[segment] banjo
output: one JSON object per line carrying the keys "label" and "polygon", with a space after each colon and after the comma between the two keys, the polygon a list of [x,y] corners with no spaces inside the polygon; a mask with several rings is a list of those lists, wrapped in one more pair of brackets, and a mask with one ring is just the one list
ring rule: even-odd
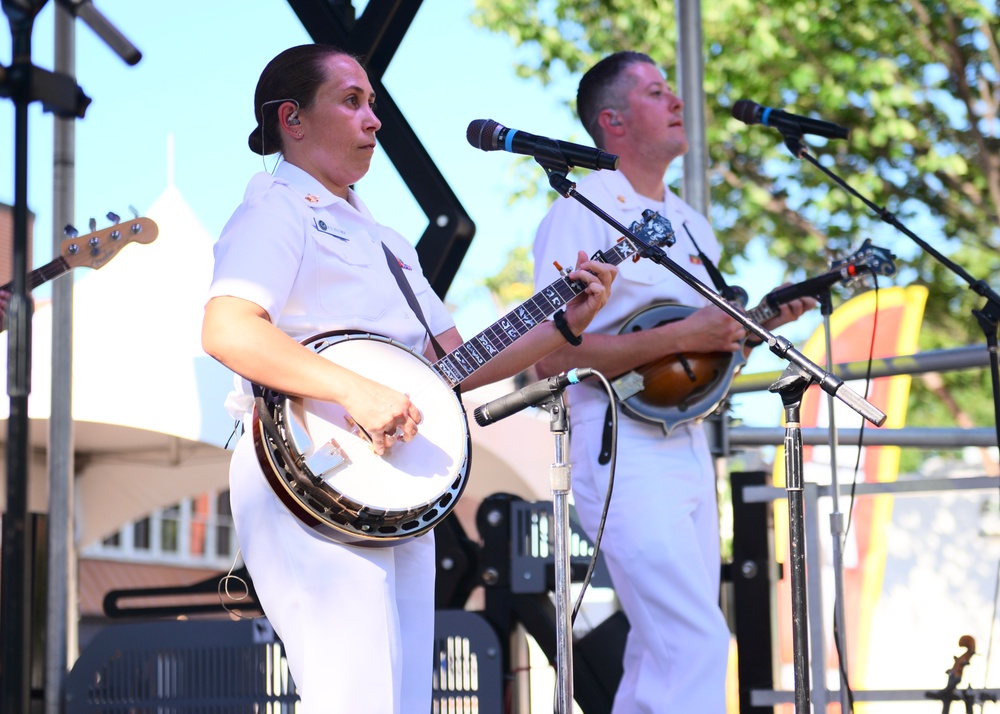
{"label": "banjo", "polygon": [[[614,379],[612,385],[624,411],[638,420],[661,426],[666,436],[680,424],[706,416],[718,408],[725,397],[736,375],[746,360],[742,349],[733,352],[691,353],[672,354],[646,364]],[[838,282],[846,285],[868,274],[891,276],[896,270],[891,252],[873,245],[867,238],[860,248],[848,258],[831,263],[832,272],[804,281],[819,288]],[[628,318],[619,330],[619,334],[648,329],[687,317],[698,308],[670,302],[662,302],[642,309]],[[746,312],[757,323],[766,322],[779,314],[779,306],[801,296],[801,292],[783,297],[780,289],[764,299],[757,307]]]}
{"label": "banjo", "polygon": [[[428,532],[451,512],[467,483],[471,446],[467,418],[456,391],[460,383],[543,320],[584,291],[585,284],[567,279],[568,271],[561,270],[561,277],[468,341],[433,363],[411,348],[389,338],[365,332],[329,332],[305,339],[302,344],[317,354],[359,374],[377,374],[380,383],[407,394],[424,416],[415,439],[398,443],[377,457],[342,406],[317,400],[295,399],[267,390],[258,390],[251,421],[256,455],[268,484],[293,515],[324,537],[337,542],[363,546],[388,546]],[[675,236],[668,220],[649,210],[630,230],[652,245],[672,245]],[[612,248],[594,257],[612,265],[639,256],[638,247],[624,237]]]}

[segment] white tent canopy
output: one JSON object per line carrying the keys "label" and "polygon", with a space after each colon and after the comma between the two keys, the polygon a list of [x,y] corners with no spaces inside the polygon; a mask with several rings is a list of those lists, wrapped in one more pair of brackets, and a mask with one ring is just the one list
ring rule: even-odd
{"label": "white tent canopy", "polygon": [[[101,270],[79,270],[74,287],[72,399],[77,470],[78,540],[82,545],[185,495],[225,486],[227,456],[222,448],[233,428],[221,405],[232,379],[228,372],[201,351],[199,334],[204,298],[211,274],[213,238],[202,228],[175,187],[167,188],[147,214],[159,227],[159,237],[150,244],[127,245]],[[32,325],[32,391],[29,400],[30,436],[29,511],[47,511],[46,447],[51,396],[51,363],[52,305],[46,302],[37,306]],[[7,419],[10,401],[0,399],[0,418]],[[0,338],[6,356],[6,331]]]}

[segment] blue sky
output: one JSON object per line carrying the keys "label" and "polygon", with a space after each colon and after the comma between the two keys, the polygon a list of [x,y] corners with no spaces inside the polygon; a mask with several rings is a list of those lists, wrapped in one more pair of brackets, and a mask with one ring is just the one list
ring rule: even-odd
{"label": "blue sky", "polygon": [[[264,168],[261,159],[246,148],[246,137],[253,125],[252,100],[256,80],[267,61],[284,48],[310,40],[287,3],[281,0],[152,3],[123,0],[102,0],[96,7],[144,53],[135,67],[126,66],[82,21],[77,20],[77,81],[93,102],[76,127],[77,165],[76,200],[78,224],[112,210],[124,214],[129,203],[144,211],[167,185],[167,136],[174,134],[176,184],[210,233],[217,234],[240,199],[249,176]],[[507,125],[560,136],[580,131],[557,97],[534,84],[513,77],[508,41],[472,27],[467,18],[471,4],[454,0],[426,0],[386,76],[386,86],[478,225],[474,261],[493,267],[515,241],[528,241],[543,204],[522,221],[524,206],[512,211],[507,207],[514,156],[477,152],[465,140],[465,129],[473,118],[493,118]],[[359,187],[376,216],[416,239],[427,221],[382,154]],[[52,118],[34,104],[30,120],[29,200],[38,218],[37,263],[48,245],[51,205]],[[33,62],[41,67],[52,68],[52,1],[40,13],[33,36]],[[0,151],[0,201],[13,202],[13,152]],[[0,109],[0,136],[13,137],[13,106],[8,100]],[[0,62],[10,63],[10,32],[0,39]]]}
{"label": "blue sky", "polygon": [[[77,81],[92,101],[85,118],[76,122],[76,225],[80,227],[111,210],[126,216],[130,203],[142,213],[166,187],[168,135],[174,135],[176,184],[210,234],[217,235],[240,199],[249,176],[264,168],[261,158],[248,151],[245,138],[253,126],[252,95],[259,73],[269,59],[288,46],[310,41],[288,4],[282,0],[150,3],[131,0],[101,0],[96,6],[144,55],[136,66],[127,66],[81,20],[77,21]],[[464,134],[471,119],[492,118],[508,126],[564,138],[582,133],[557,93],[513,76],[511,48],[506,39],[472,27],[467,18],[472,3],[453,0],[425,0],[385,78],[387,88],[477,224],[477,235],[463,271],[463,284],[496,268],[514,244],[529,242],[545,207],[544,201],[507,206],[514,187],[512,154],[480,152],[469,145]],[[30,114],[29,206],[37,215],[35,264],[50,256],[52,119],[35,103]],[[376,217],[416,240],[427,221],[381,151],[359,189]],[[40,13],[33,36],[33,64],[52,69],[52,1]],[[0,151],[0,201],[13,203],[12,149]],[[13,104],[8,100],[0,109],[0,140],[13,141]],[[0,62],[10,63],[10,32],[0,39]]]}
{"label": "blue sky", "polygon": [[[252,97],[257,78],[267,61],[286,47],[311,41],[285,0],[233,0],[153,2],[98,0],[95,7],[144,54],[137,66],[126,65],[84,22],[76,20],[76,80],[92,101],[84,119],[76,121],[76,226],[83,231],[92,216],[103,226],[109,209],[125,217],[131,204],[142,214],[168,185],[168,137],[173,137],[174,182],[210,234],[217,235],[240,200],[249,176],[264,168],[261,158],[248,150],[245,139],[253,126]],[[588,140],[565,103],[575,94],[576,76],[547,87],[514,76],[515,51],[509,40],[470,25],[471,0],[425,0],[384,78],[387,88],[478,227],[476,237],[448,298],[461,308],[455,316],[463,333],[470,337],[497,318],[479,281],[498,270],[512,247],[529,244],[546,207],[545,195],[510,205],[510,196],[520,186],[514,171],[542,170],[532,164],[518,168],[516,156],[500,152],[485,153],[470,146],[464,136],[470,120],[488,118],[528,132],[584,143]],[[34,103],[29,114],[29,203],[36,216],[34,266],[51,260],[53,119]],[[416,241],[427,221],[383,153],[377,152],[370,174],[357,186],[376,217]],[[5,99],[0,110],[0,164],[0,202],[13,203],[13,103]],[[34,26],[32,60],[36,66],[53,69],[53,20],[55,0],[44,6]],[[737,276],[755,303],[781,274],[777,267],[761,272],[761,262],[755,262],[753,276]],[[759,349],[747,371],[783,366],[775,357]],[[0,64],[12,61],[9,23],[0,37]],[[799,345],[809,330],[785,333]]]}

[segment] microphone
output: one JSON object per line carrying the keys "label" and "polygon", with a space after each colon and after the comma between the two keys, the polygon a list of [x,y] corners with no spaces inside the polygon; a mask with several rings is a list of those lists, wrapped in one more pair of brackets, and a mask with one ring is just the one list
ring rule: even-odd
{"label": "microphone", "polygon": [[854,265],[846,265],[846,266],[792,285],[776,288],[765,296],[766,303],[773,309],[777,309],[781,305],[802,297],[817,297],[829,287],[837,282],[846,281],[856,277],[863,271]]}
{"label": "microphone", "polygon": [[748,100],[737,100],[733,106],[732,111],[733,117],[749,125],[760,124],[776,128],[784,134],[799,136],[809,134],[830,139],[845,139],[849,137],[850,130],[833,123],[792,114],[760,105]]}
{"label": "microphone", "polygon": [[467,130],[467,139],[471,145],[484,151],[504,150],[513,153],[528,155],[537,158],[550,158],[555,150],[560,154],[568,166],[596,170],[604,169],[617,170],[619,165],[619,157],[596,148],[538,136],[505,127],[492,120],[477,119],[470,123]]}
{"label": "microphone", "polygon": [[593,375],[593,369],[583,368],[569,371],[531,384],[517,391],[483,404],[474,410],[474,418],[479,426],[486,426],[522,410],[527,407],[539,404],[557,395],[569,385],[577,383]]}

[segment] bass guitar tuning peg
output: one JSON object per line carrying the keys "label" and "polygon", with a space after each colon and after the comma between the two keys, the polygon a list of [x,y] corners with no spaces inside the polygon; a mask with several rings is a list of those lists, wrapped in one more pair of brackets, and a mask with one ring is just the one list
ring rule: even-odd
{"label": "bass guitar tuning peg", "polygon": [[116,224],[120,222],[120,216],[113,212],[109,211],[106,215],[107,219],[113,224]]}
{"label": "bass guitar tuning peg", "polygon": [[96,223],[96,219],[92,218],[89,221],[89,231],[92,233],[96,231],[97,224]]}
{"label": "bass guitar tuning peg", "polygon": [[137,219],[140,217],[139,213],[135,207],[130,204],[128,207],[130,212],[132,213],[134,218]]}
{"label": "bass guitar tuning peg", "polygon": [[64,235],[66,235],[71,238],[76,238],[79,234],[78,230],[71,224],[67,224],[63,230]]}

